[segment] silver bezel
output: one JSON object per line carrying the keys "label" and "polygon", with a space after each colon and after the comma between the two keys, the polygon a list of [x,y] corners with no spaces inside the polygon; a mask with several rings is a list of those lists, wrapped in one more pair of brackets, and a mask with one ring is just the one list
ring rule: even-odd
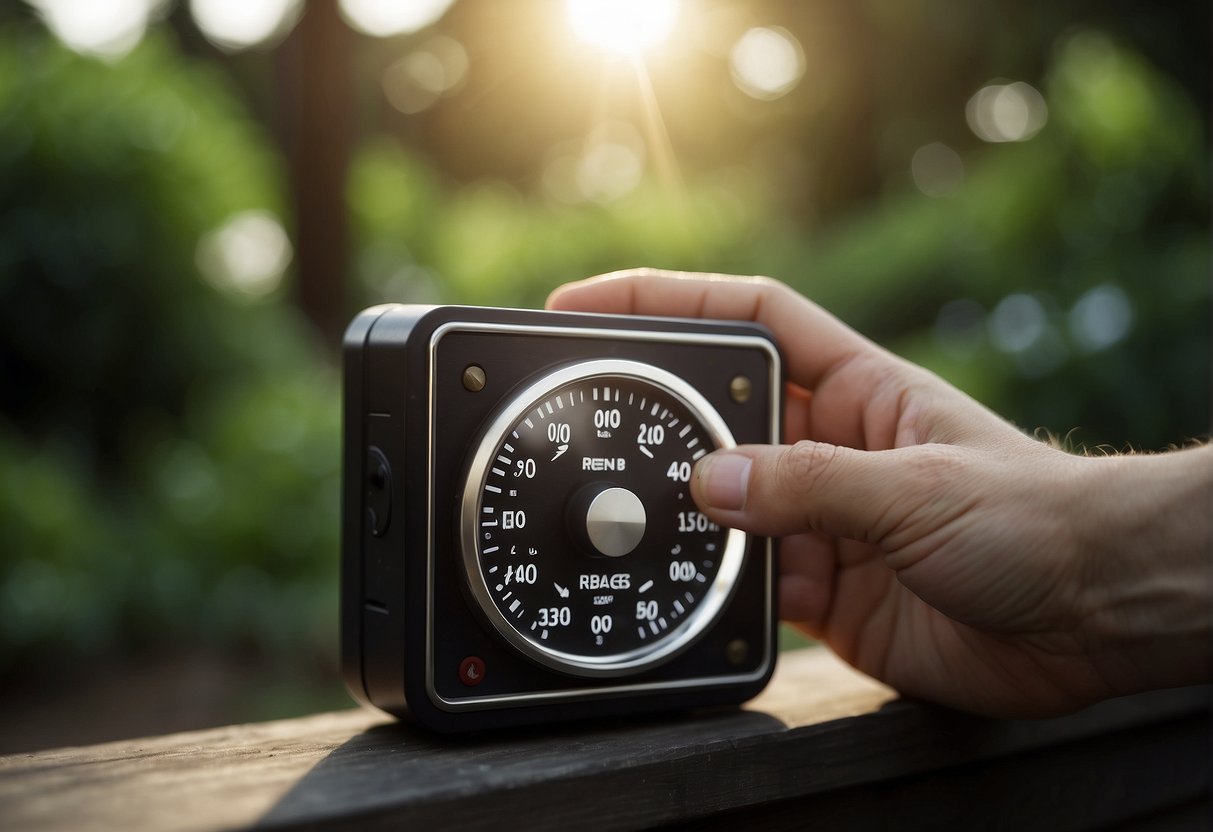
{"label": "silver bezel", "polygon": [[[637,683],[525,692],[514,694],[445,698],[437,690],[434,678],[434,579],[436,554],[434,543],[434,430],[436,422],[436,367],[438,346],[443,337],[453,332],[491,333],[584,339],[597,338],[679,344],[708,344],[758,349],[766,353],[769,359],[771,407],[771,436],[776,435],[779,416],[774,405],[782,373],[779,353],[768,340],[755,336],[586,328],[577,327],[461,322],[451,322],[436,328],[430,337],[429,358],[427,493],[427,587],[425,680],[427,693],[434,706],[447,711],[476,710],[501,706],[561,702],[610,695],[674,690],[726,684],[738,685],[756,681],[765,676],[773,657],[774,645],[768,631],[760,664],[750,673]],[[767,573],[773,568],[772,543],[767,539],[762,555]],[[765,592],[765,616],[774,616],[772,589],[768,581]],[[597,677],[639,672],[628,666],[616,673],[592,674]],[[728,547],[735,533],[742,539],[741,551],[744,558],[745,534],[731,529]],[[693,638],[680,644],[679,649],[685,649],[693,643]],[[487,612],[496,608],[491,600],[483,606]],[[656,663],[673,658],[665,655]],[[727,600],[727,595],[720,600],[721,607]],[[526,398],[523,393],[513,399]],[[703,626],[711,621],[706,617]]]}
{"label": "silver bezel", "polygon": [[731,432],[712,404],[689,384],[668,371],[644,362],[618,359],[599,359],[576,362],[551,372],[520,391],[505,404],[478,438],[477,451],[467,471],[461,506],[460,541],[466,578],[472,593],[498,634],[529,658],[555,670],[579,676],[609,678],[642,671],[668,661],[692,645],[723,608],[733,590],[742,565],[746,541],[744,532],[729,528],[717,573],[702,600],[685,620],[659,640],[628,651],[599,657],[570,653],[550,648],[520,632],[500,611],[492,597],[480,563],[479,542],[480,501],[492,460],[510,429],[539,401],[566,384],[592,377],[607,379],[636,379],[664,389],[702,423],[717,448],[737,447]]}

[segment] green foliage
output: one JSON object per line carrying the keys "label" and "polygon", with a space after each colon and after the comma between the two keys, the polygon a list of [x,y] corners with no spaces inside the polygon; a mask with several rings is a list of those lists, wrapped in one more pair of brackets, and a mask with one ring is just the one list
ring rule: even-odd
{"label": "green foliage", "polygon": [[[0,91],[0,145],[4,146],[0,192],[0,323],[6,384],[2,400],[6,414],[32,433],[48,435],[74,430],[88,450],[104,457],[120,436],[130,413],[148,407],[180,414],[189,385],[212,383],[253,358],[239,341],[230,305],[198,278],[192,255],[199,236],[240,210],[258,206],[280,210],[274,160],[215,73],[180,61],[164,39],[152,39],[113,67],[83,59],[27,31],[6,33],[0,44],[0,76],[8,81]],[[24,394],[43,379],[55,379],[36,398]]]}
{"label": "green foliage", "polygon": [[[1130,51],[1099,34],[1084,31],[1059,44],[1044,87],[1051,118],[1043,131],[1028,142],[980,146],[965,155],[965,184],[948,196],[929,198],[904,180],[892,179],[881,197],[861,212],[808,233],[779,216],[780,192],[760,168],[698,178],[677,189],[648,185],[611,204],[570,206],[499,183],[457,189],[387,138],[368,144],[354,164],[349,195],[362,252],[358,273],[365,301],[428,300],[489,305],[539,305],[549,289],[566,280],[637,265],[778,276],[877,340],[935,370],[1027,429],[1079,430],[1078,441],[1155,448],[1208,432],[1209,184],[1199,113],[1177,89]],[[1094,348],[1074,333],[1074,306],[1093,289],[1128,298],[1131,329],[1121,340]],[[991,311],[1011,295],[1028,295],[1044,315],[1038,336],[1019,350],[1000,350],[987,333]],[[976,311],[953,333],[940,313],[959,298]]]}
{"label": "green foliage", "polygon": [[[842,229],[808,261],[813,276],[798,284],[830,308],[906,356],[932,367],[1030,430],[1040,426],[1061,434],[1077,427],[1080,441],[1155,448],[1208,433],[1209,304],[1208,173],[1199,112],[1172,85],[1132,53],[1098,34],[1086,31],[1060,44],[1045,81],[1051,120],[1043,132],[1027,143],[991,146],[969,155],[967,183],[954,197],[938,200],[907,194],[891,198],[867,218]],[[1047,317],[1041,335],[1021,352],[1000,352],[980,328],[961,347],[941,339],[934,319],[952,298],[970,298],[988,312],[1013,292],[1036,298]],[[1100,287],[1115,287],[1129,300],[1133,321],[1128,336],[1095,350],[1075,336],[1074,309],[1082,296]]]}
{"label": "green foliage", "polygon": [[752,239],[769,219],[769,200],[755,182],[706,178],[677,189],[650,183],[614,203],[574,207],[533,195],[501,182],[483,183],[462,189],[442,182],[427,166],[390,139],[369,141],[355,161],[347,192],[361,251],[356,270],[363,301],[435,301],[493,306],[540,306],[547,293],[559,283],[604,271],[640,265],[691,270],[719,270],[744,261]]}
{"label": "green foliage", "polygon": [[202,279],[194,260],[199,239],[236,213],[255,208],[281,214],[283,188],[275,158],[220,74],[179,56],[169,39],[154,36],[113,66],[79,57],[26,27],[0,33],[0,378],[0,663],[11,664],[43,648],[89,651],[155,641],[302,647],[305,653],[331,649],[337,525],[337,380],[291,306],[221,293]]}

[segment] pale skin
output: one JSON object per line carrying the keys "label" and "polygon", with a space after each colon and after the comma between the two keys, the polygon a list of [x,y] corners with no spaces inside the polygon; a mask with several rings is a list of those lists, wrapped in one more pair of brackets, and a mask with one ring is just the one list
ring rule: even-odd
{"label": "pale skin", "polygon": [[773,331],[786,360],[784,445],[747,445],[703,457],[693,473],[691,491],[700,508],[716,522],[781,539],[780,611],[783,618],[823,642],[856,667],[908,695],[999,717],[1062,714],[1107,697],[1213,679],[1213,445],[1156,454],[1079,456],[1034,440],[936,376],[885,351],[787,287],[773,280],[639,270],[564,285],[550,296],[549,309],[756,321]]}

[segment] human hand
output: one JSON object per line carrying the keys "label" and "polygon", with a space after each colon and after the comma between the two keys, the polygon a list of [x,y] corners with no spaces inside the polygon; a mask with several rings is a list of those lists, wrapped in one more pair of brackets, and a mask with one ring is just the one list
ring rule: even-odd
{"label": "human hand", "polygon": [[[1028,437],[934,375],[881,349],[784,285],[765,279],[665,273],[648,270],[607,276],[561,287],[547,301],[550,309],[760,321],[772,331],[785,353],[787,372],[784,446],[752,445],[706,455],[695,468],[691,494],[715,522],[781,538],[780,615],[829,645],[847,661],[903,692],[976,712],[1032,716],[1063,712],[1114,694],[1209,679],[1209,512],[1199,514],[1213,488],[1213,447],[1152,457],[1087,458],[1068,454]],[[1180,521],[1161,528],[1152,511],[1184,508]],[[1151,556],[1166,549],[1162,573],[1152,570]]]}

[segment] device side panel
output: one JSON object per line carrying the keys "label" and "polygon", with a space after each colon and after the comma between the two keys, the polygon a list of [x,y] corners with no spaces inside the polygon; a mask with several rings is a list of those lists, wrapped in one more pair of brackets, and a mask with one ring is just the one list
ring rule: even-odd
{"label": "device side panel", "polygon": [[363,536],[367,529],[363,499],[365,472],[364,450],[366,446],[363,398],[365,390],[365,362],[368,338],[375,321],[391,307],[381,306],[364,310],[348,326],[343,339],[342,468],[341,557],[339,597],[341,662],[343,679],[352,696],[364,704],[370,702],[364,681],[363,627]]}
{"label": "device side panel", "polygon": [[363,363],[365,383],[362,399],[364,477],[362,495],[365,532],[361,552],[362,569],[361,600],[363,679],[369,702],[380,708],[401,715],[406,709],[407,662],[410,654],[405,641],[409,626],[406,619],[414,613],[407,600],[411,585],[409,556],[422,523],[414,510],[406,513],[413,469],[427,464],[423,444],[410,439],[423,416],[411,403],[426,381],[409,371],[410,344],[421,336],[418,325],[433,307],[396,305],[377,318],[369,334]]}

